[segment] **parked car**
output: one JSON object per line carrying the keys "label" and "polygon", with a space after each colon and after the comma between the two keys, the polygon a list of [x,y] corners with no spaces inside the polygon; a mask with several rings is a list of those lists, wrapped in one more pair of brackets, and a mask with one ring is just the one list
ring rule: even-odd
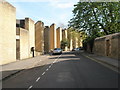
{"label": "parked car", "polygon": [[72,51],[79,51],[81,49],[77,48],[73,48]]}
{"label": "parked car", "polygon": [[52,52],[52,54],[62,54],[62,49],[60,48],[55,48]]}
{"label": "parked car", "polygon": [[84,50],[83,47],[78,48],[81,50]]}

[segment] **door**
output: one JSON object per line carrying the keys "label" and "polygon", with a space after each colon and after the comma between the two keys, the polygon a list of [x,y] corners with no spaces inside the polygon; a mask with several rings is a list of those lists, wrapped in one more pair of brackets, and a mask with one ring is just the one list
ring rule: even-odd
{"label": "door", "polygon": [[110,52],[110,40],[106,40],[106,55],[109,56]]}
{"label": "door", "polygon": [[16,59],[19,60],[20,58],[20,40],[18,39],[16,39]]}

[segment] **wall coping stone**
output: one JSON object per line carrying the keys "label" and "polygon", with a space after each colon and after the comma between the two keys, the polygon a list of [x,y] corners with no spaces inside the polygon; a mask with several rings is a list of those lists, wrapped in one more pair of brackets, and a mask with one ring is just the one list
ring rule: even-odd
{"label": "wall coping stone", "polygon": [[113,40],[113,38],[117,38],[120,37],[120,33],[116,33],[108,35],[107,35],[100,37],[98,37],[94,40],[97,41],[102,40],[106,38],[111,37]]}

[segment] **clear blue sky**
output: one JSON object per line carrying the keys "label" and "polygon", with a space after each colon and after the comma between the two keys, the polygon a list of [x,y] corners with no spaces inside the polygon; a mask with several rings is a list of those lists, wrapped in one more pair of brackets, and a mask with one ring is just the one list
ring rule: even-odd
{"label": "clear blue sky", "polygon": [[24,19],[25,17],[29,17],[35,21],[35,22],[39,20],[43,21],[46,27],[47,25],[49,26],[53,23],[57,24],[57,26],[61,26],[61,24],[67,25],[69,20],[71,19],[73,15],[72,12],[72,11],[74,7],[73,5],[77,3],[80,0],[6,0],[14,6],[16,7],[16,15],[17,19]]}

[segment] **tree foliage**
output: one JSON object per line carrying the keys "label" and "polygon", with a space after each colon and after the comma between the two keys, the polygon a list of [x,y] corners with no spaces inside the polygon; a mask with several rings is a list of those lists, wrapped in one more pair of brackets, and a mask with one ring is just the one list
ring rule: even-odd
{"label": "tree foliage", "polygon": [[84,31],[79,31],[73,28],[68,28],[68,36],[72,38],[73,39],[76,37],[81,39],[85,39],[87,35],[86,34]]}
{"label": "tree foliage", "polygon": [[75,5],[73,12],[74,16],[69,22],[69,26],[77,29],[81,31],[86,31],[90,36],[94,35],[98,36],[111,34],[116,32],[120,32],[120,4],[119,2],[79,2]]}
{"label": "tree foliage", "polygon": [[69,22],[69,27],[71,27],[79,31],[83,31],[88,34],[87,35],[86,39],[83,40],[83,46],[86,48],[88,44],[90,47],[92,53],[92,51],[94,40],[97,36],[98,37],[105,35],[111,34],[113,33],[120,32],[120,2],[81,2],[79,1],[75,6],[74,4],[74,8],[73,12],[74,16],[73,17]]}

